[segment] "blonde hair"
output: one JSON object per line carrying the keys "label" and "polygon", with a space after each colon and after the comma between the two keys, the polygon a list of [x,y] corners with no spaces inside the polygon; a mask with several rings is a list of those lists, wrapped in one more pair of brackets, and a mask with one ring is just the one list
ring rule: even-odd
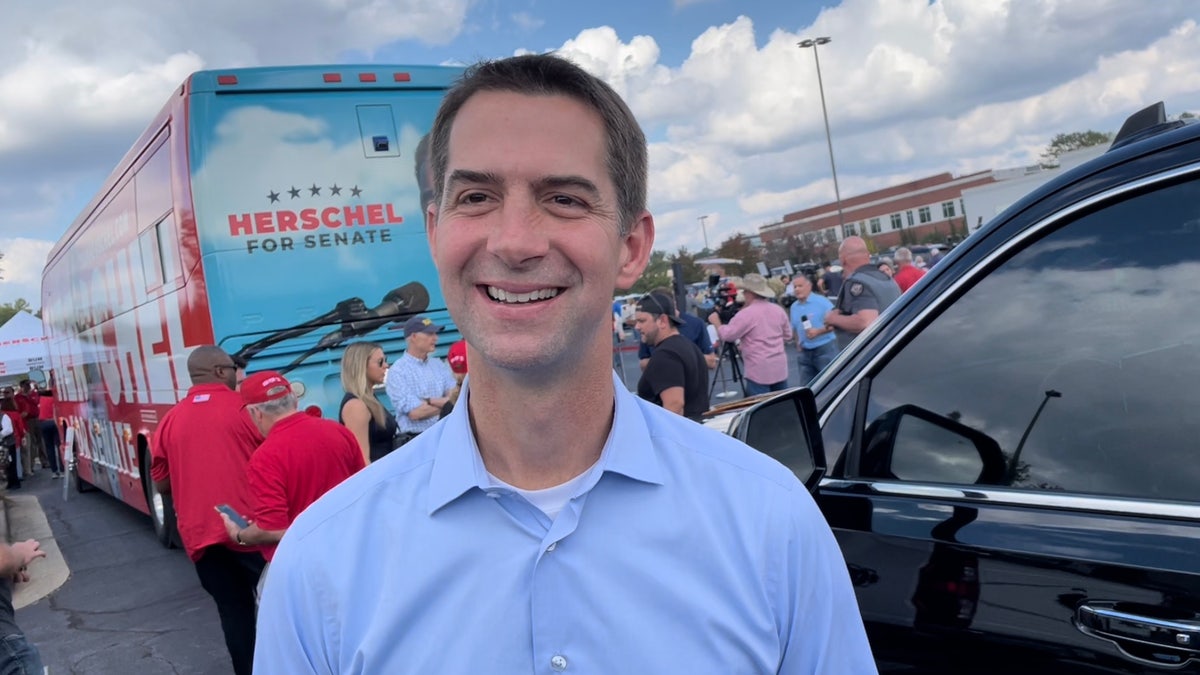
{"label": "blonde hair", "polygon": [[372,384],[368,382],[366,373],[371,354],[376,350],[382,350],[381,346],[372,342],[357,342],[349,345],[344,351],[341,364],[341,382],[345,392],[353,395],[364,403],[377,425],[381,427],[386,426],[386,414],[382,405],[375,396]]}

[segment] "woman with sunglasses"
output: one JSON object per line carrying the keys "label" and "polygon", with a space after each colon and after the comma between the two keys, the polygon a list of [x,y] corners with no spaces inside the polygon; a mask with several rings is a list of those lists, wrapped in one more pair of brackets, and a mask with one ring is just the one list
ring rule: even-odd
{"label": "woman with sunglasses", "polygon": [[375,461],[392,451],[398,428],[395,417],[383,407],[374,394],[374,388],[384,383],[387,370],[387,360],[382,349],[378,344],[370,342],[359,342],[348,345],[342,357],[341,380],[345,393],[339,412],[339,421],[355,435],[367,463]]}

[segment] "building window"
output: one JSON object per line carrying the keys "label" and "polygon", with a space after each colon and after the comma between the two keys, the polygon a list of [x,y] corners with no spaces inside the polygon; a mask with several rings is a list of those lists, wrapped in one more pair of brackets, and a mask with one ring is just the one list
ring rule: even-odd
{"label": "building window", "polygon": [[955,209],[955,205],[953,201],[948,201],[941,204],[943,216],[945,218],[950,218],[955,217],[956,213]]}
{"label": "building window", "polygon": [[843,233],[845,237],[854,236],[857,234],[856,227],[856,223],[846,223],[843,229]]}
{"label": "building window", "polygon": [[831,227],[825,230],[825,237],[827,243],[834,243],[838,241],[836,229]]}
{"label": "building window", "polygon": [[890,215],[890,226],[892,230],[896,230],[902,227],[901,215],[899,213],[895,213]]}
{"label": "building window", "polygon": [[932,220],[930,207],[920,207],[918,210],[918,216],[920,223],[928,223]]}
{"label": "building window", "polygon": [[913,212],[909,209],[906,213],[906,217],[907,225],[911,227],[914,225],[914,219]]}
{"label": "building window", "polygon": [[872,234],[879,234],[881,230],[880,218],[871,218],[869,222],[870,232]]}

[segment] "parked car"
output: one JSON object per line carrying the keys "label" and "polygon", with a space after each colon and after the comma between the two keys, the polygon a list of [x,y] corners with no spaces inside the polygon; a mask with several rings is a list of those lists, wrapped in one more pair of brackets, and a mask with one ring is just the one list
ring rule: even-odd
{"label": "parked car", "polygon": [[1200,672],[1200,311],[1200,124],[1167,121],[1160,103],[1129,118],[1107,153],[1039,188],[958,246],[856,340],[810,386],[712,413],[706,422],[785,462],[808,484],[842,547],[881,673],[1151,673]]}

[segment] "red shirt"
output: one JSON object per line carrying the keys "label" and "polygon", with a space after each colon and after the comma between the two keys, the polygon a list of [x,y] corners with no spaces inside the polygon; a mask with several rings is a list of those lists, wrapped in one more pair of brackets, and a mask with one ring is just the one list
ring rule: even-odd
{"label": "red shirt", "polygon": [[189,556],[193,561],[198,560],[207,546],[220,545],[237,550],[247,550],[232,542],[215,507],[226,503],[240,513],[248,513],[251,501],[246,469],[262,437],[245,411],[239,394],[221,383],[193,385],[184,398],[165,415],[154,435],[152,445],[151,478],[157,481],[170,480],[179,533]]}
{"label": "red shirt", "polygon": [[39,396],[38,407],[39,405],[39,418],[43,420],[50,420],[54,419],[54,414],[53,410],[54,398],[53,396]]}
{"label": "red shirt", "polygon": [[25,393],[23,392],[17,392],[14,397],[16,404],[21,415],[27,420],[38,420],[39,406],[38,401],[40,397],[36,392]]}
{"label": "red shirt", "polygon": [[912,265],[904,265],[894,276],[894,280],[897,284],[902,292],[906,291],[925,275],[924,271]]}
{"label": "red shirt", "polygon": [[[262,530],[285,530],[302,511],[332,488],[365,466],[363,456],[355,437],[344,425],[298,412],[276,422],[250,462],[248,473],[254,507],[252,518]],[[276,545],[263,546],[263,555],[269,562],[273,557]]]}
{"label": "red shirt", "polygon": [[23,440],[26,429],[25,424],[19,412],[5,410],[0,412],[9,418],[13,429],[14,440],[19,448]]}

